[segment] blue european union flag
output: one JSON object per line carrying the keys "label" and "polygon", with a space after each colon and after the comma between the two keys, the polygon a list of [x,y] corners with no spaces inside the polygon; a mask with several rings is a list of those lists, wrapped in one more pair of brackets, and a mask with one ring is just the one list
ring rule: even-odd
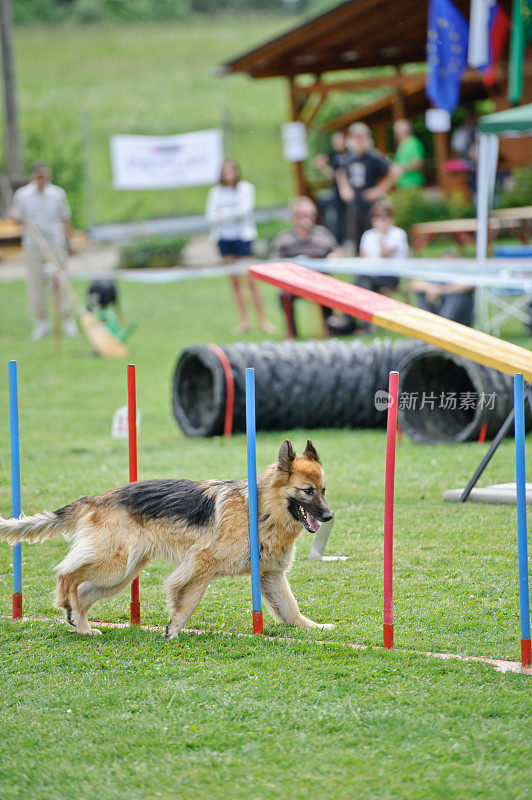
{"label": "blue european union flag", "polygon": [[426,94],[435,106],[452,113],[459,103],[461,76],[467,64],[468,24],[465,18],[450,0],[430,0],[428,13]]}

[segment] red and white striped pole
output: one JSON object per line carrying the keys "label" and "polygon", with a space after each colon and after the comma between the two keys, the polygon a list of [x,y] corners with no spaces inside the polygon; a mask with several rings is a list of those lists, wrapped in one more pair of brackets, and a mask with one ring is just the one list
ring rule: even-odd
{"label": "red and white striped pole", "polygon": [[[129,481],[133,482],[137,481],[137,419],[136,396],[135,365],[130,364],[127,368],[128,423],[129,459]],[[130,623],[133,625],[140,625],[140,607],[139,584],[139,578],[138,576],[131,582]]]}
{"label": "red and white striped pole", "polygon": [[399,375],[398,371],[391,371],[389,377],[387,427],[386,461],[385,484],[384,519],[384,610],[383,633],[383,646],[387,649],[392,649],[394,644],[393,621],[393,530],[395,457],[397,426],[398,389]]}

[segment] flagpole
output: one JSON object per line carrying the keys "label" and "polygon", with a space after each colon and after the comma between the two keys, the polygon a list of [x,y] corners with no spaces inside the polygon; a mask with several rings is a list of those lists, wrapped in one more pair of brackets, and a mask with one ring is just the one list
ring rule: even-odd
{"label": "flagpole", "polygon": [[509,55],[508,82],[508,100],[512,106],[518,105],[522,97],[523,85],[523,67],[525,43],[523,14],[521,10],[521,4],[522,0],[513,0],[511,32]]}

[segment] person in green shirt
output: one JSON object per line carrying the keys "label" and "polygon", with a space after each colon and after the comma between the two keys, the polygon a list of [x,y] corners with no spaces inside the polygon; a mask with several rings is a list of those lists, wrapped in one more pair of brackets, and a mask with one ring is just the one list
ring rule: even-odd
{"label": "person in green shirt", "polygon": [[394,159],[394,164],[401,169],[401,174],[396,182],[397,187],[401,189],[406,189],[424,186],[425,180],[423,169],[424,159],[424,153],[423,146],[420,140],[413,135],[411,123],[405,119],[400,119],[395,122],[393,126],[394,136],[397,143],[397,148]]}

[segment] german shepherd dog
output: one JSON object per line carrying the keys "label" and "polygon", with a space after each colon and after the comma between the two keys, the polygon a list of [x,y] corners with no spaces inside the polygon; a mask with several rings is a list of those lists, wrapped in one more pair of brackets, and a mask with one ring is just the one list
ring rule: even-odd
{"label": "german shepherd dog", "polygon": [[[14,545],[19,542],[37,543],[62,535],[72,543],[70,551],[57,568],[56,607],[65,609],[67,621],[81,634],[101,634],[88,622],[87,613],[96,600],[118,594],[153,558],[166,558],[177,567],[165,581],[170,618],[165,630],[166,639],[175,639],[197,607],[211,581],[222,576],[250,574],[250,559],[247,481],[154,479],[136,482],[95,496],[85,496],[57,510],[19,519],[0,519],[0,539]],[[258,503],[261,592],[274,617],[292,626],[307,628],[327,628],[333,625],[319,624],[302,615],[285,576],[294,557],[295,541],[303,529],[315,533],[321,523],[333,518],[325,500],[324,474],[318,454],[309,439],[302,455],[296,456],[290,441],[284,440],[277,461],[258,476]]]}

